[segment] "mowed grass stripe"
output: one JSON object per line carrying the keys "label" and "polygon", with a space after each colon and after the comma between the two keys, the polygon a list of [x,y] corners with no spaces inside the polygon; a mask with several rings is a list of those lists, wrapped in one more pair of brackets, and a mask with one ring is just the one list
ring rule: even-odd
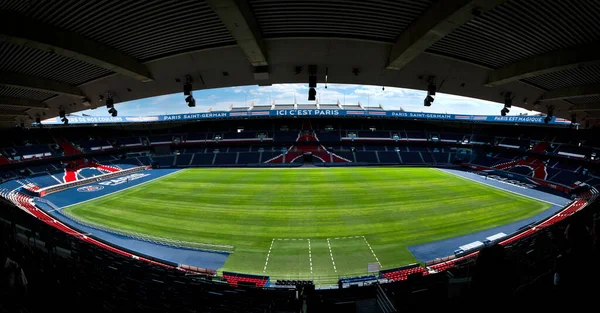
{"label": "mowed grass stripe", "polygon": [[[328,253],[326,238],[353,236],[365,236],[385,268],[416,262],[406,247],[454,237],[507,224],[533,216],[549,208],[549,204],[513,194],[474,182],[463,180],[435,169],[419,168],[383,168],[261,169],[187,169],[138,187],[65,209],[69,213],[92,224],[164,238],[202,243],[233,245],[237,250],[228,259],[222,270],[261,274],[272,238],[310,238],[313,245],[313,276],[335,276]],[[310,274],[310,269],[295,269],[290,268],[294,275],[305,277]],[[339,259],[345,264],[355,264],[348,254],[349,260]],[[307,256],[291,255],[292,259],[302,259]]]}

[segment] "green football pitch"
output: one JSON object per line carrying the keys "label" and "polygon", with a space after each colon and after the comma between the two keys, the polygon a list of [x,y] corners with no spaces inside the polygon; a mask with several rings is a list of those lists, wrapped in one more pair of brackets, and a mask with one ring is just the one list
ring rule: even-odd
{"label": "green football pitch", "polygon": [[269,275],[273,278],[308,279],[324,282],[343,276],[365,275],[368,263],[380,263],[382,269],[400,266],[416,262],[407,247],[472,233],[531,217],[549,208],[550,204],[510,193],[430,168],[384,168],[215,169],[186,169],[142,185],[91,201],[65,208],[66,213],[89,223],[118,231],[184,242],[201,247],[232,247],[233,252],[220,270]]}

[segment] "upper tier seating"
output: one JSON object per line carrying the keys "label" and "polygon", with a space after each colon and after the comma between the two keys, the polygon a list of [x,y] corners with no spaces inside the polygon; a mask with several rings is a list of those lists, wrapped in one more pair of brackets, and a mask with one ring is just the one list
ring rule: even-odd
{"label": "upper tier seating", "polygon": [[316,135],[319,141],[324,142],[335,142],[340,141],[340,135],[339,131],[318,131],[317,130]]}
{"label": "upper tier seating", "polygon": [[297,140],[298,136],[298,131],[276,131],[274,135],[274,141],[285,142],[294,142]]}

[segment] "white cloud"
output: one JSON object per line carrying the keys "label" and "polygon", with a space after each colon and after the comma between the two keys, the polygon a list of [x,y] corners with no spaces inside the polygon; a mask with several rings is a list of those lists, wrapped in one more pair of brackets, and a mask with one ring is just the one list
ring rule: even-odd
{"label": "white cloud", "polygon": [[[298,103],[312,103],[307,100],[308,92],[308,84],[275,84],[271,86],[246,86],[201,90],[193,91],[196,102],[196,108],[188,108],[184,100],[184,96],[180,93],[116,104],[116,108],[122,116],[169,114],[199,112],[206,112],[210,107],[213,111],[220,110],[226,110],[232,105],[236,107],[249,106],[253,103],[257,105],[265,105],[270,104],[274,101],[278,104],[293,104],[295,96]],[[407,111],[440,113],[499,115],[503,104],[453,95],[438,93],[431,107],[423,107],[423,100],[426,95],[425,91],[391,87],[371,86],[343,84],[328,84],[326,89],[323,84],[318,84],[317,95],[320,103],[335,103],[339,100],[343,104],[355,104],[359,102],[366,106],[376,106],[380,104],[387,110],[397,110],[401,108]],[[79,112],[90,115],[103,116],[108,114],[104,108]],[[535,114],[536,113],[512,106],[510,115],[517,115],[521,113]]]}

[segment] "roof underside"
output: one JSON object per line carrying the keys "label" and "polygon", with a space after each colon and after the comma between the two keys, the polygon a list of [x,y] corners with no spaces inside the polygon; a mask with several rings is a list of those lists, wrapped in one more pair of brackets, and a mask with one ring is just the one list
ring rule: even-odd
{"label": "roof underside", "polygon": [[318,82],[324,82],[326,70],[329,82],[380,85],[426,90],[429,79],[436,82],[442,92],[501,102],[509,91],[514,98],[513,104],[543,112],[553,106],[555,115],[595,124],[600,120],[600,22],[600,0],[561,1],[495,0],[183,0],[82,1],[74,0],[40,1],[0,0],[0,111],[8,115],[15,112],[20,114],[0,121],[0,127],[12,126],[22,121],[29,123],[37,116],[44,118],[57,116],[60,107],[70,112],[101,106],[99,95],[113,94],[117,102],[179,92],[186,75],[192,76],[194,89],[278,83],[308,83],[308,65],[315,65]]}

